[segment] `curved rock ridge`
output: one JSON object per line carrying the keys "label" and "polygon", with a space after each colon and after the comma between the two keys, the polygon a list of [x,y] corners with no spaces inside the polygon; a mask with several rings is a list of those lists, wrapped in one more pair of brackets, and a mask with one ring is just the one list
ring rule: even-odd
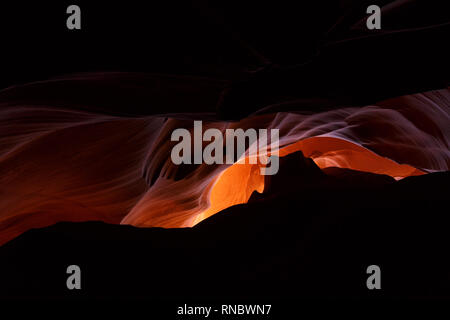
{"label": "curved rock ridge", "polygon": [[47,226],[60,221],[79,221],[98,220],[144,227],[189,227],[230,206],[247,202],[253,192],[264,192],[264,177],[259,172],[259,164],[174,165],[169,155],[176,142],[171,142],[171,133],[178,128],[193,130],[193,119],[203,120],[203,129],[216,128],[222,131],[229,128],[279,129],[280,157],[300,150],[321,168],[337,167],[388,175],[397,179],[438,171],[448,171],[450,164],[450,90],[440,90],[399,97],[363,107],[340,108],[330,111],[308,114],[285,112],[253,116],[237,122],[216,121],[200,114],[179,114],[164,116],[123,117],[97,114],[68,108],[61,109],[53,105],[46,106],[23,102],[19,105],[2,100],[0,114],[0,245],[28,230]]}

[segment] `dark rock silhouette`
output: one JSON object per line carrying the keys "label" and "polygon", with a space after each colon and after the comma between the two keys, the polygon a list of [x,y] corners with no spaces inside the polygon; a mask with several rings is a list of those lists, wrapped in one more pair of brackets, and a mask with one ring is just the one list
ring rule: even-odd
{"label": "dark rock silhouette", "polygon": [[[220,297],[339,297],[447,297],[450,291],[449,270],[450,262],[445,252],[450,239],[447,231],[450,220],[445,209],[450,185],[448,172],[407,178],[397,182],[382,176],[343,169],[334,169],[321,173],[298,154],[293,154],[290,158],[305,162],[293,176],[301,174],[319,175],[320,183],[305,184],[298,188],[290,188],[289,175],[279,175],[281,192],[264,194],[246,204],[231,207],[205,220],[193,228],[180,229],[138,228],[94,222],[78,223],[59,223],[50,227],[29,231],[0,248],[0,275],[1,279],[0,296],[19,297],[116,297],[125,296],[170,298],[176,296],[202,297],[212,299]],[[65,287],[65,268],[71,264],[79,264],[83,271],[83,291],[70,293]],[[382,292],[368,291],[365,285],[366,267],[372,264],[380,265],[382,272]],[[291,171],[295,167],[285,161]]]}

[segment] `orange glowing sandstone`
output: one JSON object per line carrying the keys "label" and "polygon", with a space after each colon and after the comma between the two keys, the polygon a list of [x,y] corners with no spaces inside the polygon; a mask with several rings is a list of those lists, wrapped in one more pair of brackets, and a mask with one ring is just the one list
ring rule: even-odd
{"label": "orange glowing sandstone", "polygon": [[[189,227],[229,206],[247,202],[253,191],[262,192],[264,188],[264,177],[258,174],[258,165],[220,165],[176,166],[170,160],[170,136],[174,129],[182,127],[189,128],[186,120],[153,116],[138,118],[114,117],[84,112],[33,106],[32,101],[22,106],[4,101],[0,115],[0,245],[32,228],[40,228],[62,221],[83,221],[98,220],[110,223],[128,224],[140,227]],[[450,118],[450,90],[445,89],[386,100],[375,105],[358,108],[342,108],[314,114],[282,113],[259,115],[236,122],[205,122],[205,127],[214,127],[223,130],[230,128],[276,128],[280,130],[280,157],[299,150],[322,168],[333,166],[389,175],[397,179],[429,172],[450,170],[450,133],[447,128]]]}
{"label": "orange glowing sandstone", "polygon": [[[420,175],[424,174],[424,172],[408,165],[403,164],[399,164],[392,160],[380,156],[364,148],[347,141],[328,137],[313,137],[298,142],[285,147],[280,150],[280,157],[285,156],[291,153],[301,150],[305,157],[311,157],[320,168],[337,167],[388,175],[393,177],[399,179],[409,176]],[[227,169],[220,175],[214,183],[209,196],[209,208],[199,213],[193,223],[194,225],[199,222],[228,207],[239,204],[246,203],[254,191],[262,193],[264,189],[264,176],[259,174],[259,165],[241,164],[239,165],[235,164]]]}

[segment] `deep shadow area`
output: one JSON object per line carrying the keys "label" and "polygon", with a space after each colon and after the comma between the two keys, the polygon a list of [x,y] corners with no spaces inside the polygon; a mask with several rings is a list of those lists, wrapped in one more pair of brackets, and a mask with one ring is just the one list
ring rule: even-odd
{"label": "deep shadow area", "polygon": [[[1,247],[0,288],[2,297],[53,297],[64,298],[109,297],[138,297],[172,299],[183,297],[211,299],[231,298],[354,297],[362,298],[413,297],[447,297],[450,287],[450,262],[446,253],[449,241],[448,226],[450,222],[445,208],[450,185],[448,172],[407,178],[398,182],[389,177],[343,169],[332,168],[322,171],[298,152],[282,159],[280,173],[266,183],[278,186],[250,199],[248,204],[231,207],[213,216],[191,229],[138,228],[93,222],[79,223],[59,223],[51,227],[29,231]],[[82,270],[82,291],[69,291],[66,287],[66,267],[72,264],[78,264]],[[382,269],[382,290],[372,292],[366,288],[366,268],[374,263]]]}

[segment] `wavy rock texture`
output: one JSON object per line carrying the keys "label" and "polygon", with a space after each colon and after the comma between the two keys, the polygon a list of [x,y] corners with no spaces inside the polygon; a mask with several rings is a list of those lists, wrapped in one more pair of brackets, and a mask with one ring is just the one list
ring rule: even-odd
{"label": "wavy rock texture", "polygon": [[170,153],[174,143],[169,140],[173,130],[182,127],[192,129],[194,119],[203,121],[203,130],[212,127],[222,130],[229,128],[278,128],[280,132],[280,157],[301,150],[305,156],[313,159],[320,168],[338,167],[389,175],[397,179],[437,171],[448,171],[450,164],[450,91],[447,89],[399,97],[361,108],[343,108],[312,114],[301,114],[284,112],[252,116],[237,122],[214,121],[207,115],[178,114],[154,116],[124,117],[104,115],[53,106],[34,105],[29,102],[10,102],[1,95],[0,127],[0,244],[7,242],[27,230],[47,226],[60,221],[79,221],[100,220],[105,222],[146,227],[189,227],[230,206],[247,202],[254,191],[264,192],[264,176],[259,175],[259,165],[175,165],[171,162]]}

